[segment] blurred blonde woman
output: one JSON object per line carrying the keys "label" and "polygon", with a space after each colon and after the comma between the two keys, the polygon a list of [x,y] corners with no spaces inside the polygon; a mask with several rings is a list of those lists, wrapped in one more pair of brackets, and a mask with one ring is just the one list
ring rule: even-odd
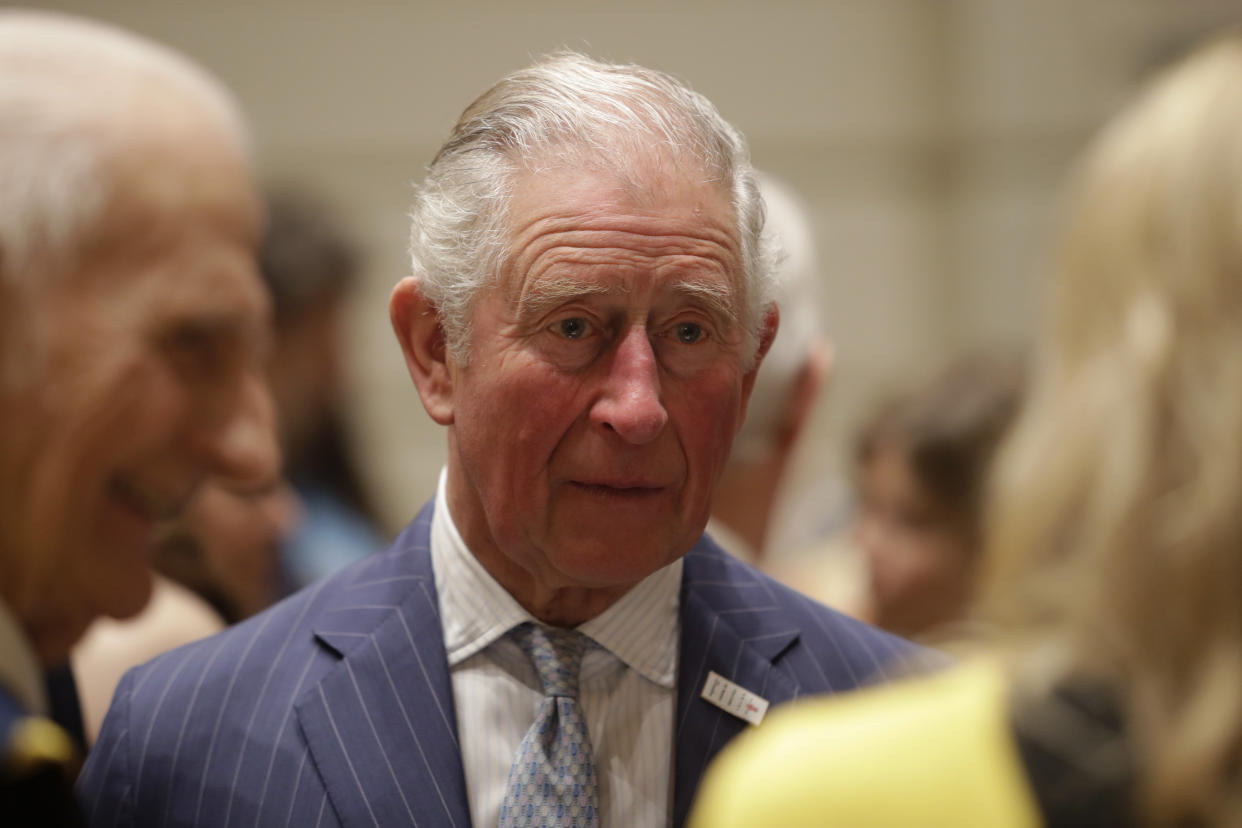
{"label": "blurred blonde woman", "polygon": [[774,717],[723,757],[706,783],[692,824],[697,828],[776,825],[912,826],[1242,825],[1242,330],[1242,36],[1236,33],[1212,43],[1166,74],[1102,134],[1081,169],[1053,291],[1052,311],[1027,403],[996,469],[981,607],[996,631],[995,652],[931,677],[833,702],[817,702]]}

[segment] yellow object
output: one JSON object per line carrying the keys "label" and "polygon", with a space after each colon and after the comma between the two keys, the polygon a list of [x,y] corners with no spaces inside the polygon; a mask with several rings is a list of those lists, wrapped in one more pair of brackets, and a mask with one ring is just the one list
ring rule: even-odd
{"label": "yellow object", "polygon": [[1008,691],[1003,674],[993,665],[981,663],[953,668],[942,673],[841,696],[806,702],[772,713],[767,722],[730,745],[707,775],[689,823],[690,828],[837,826],[845,828],[911,828],[915,826],[951,826],[955,828],[1034,828],[1042,824],[1010,732],[1007,708]]}
{"label": "yellow object", "polygon": [[3,769],[10,778],[23,778],[47,766],[58,766],[69,770],[77,767],[78,755],[75,745],[65,731],[48,719],[33,716],[20,719],[11,728],[3,755]]}

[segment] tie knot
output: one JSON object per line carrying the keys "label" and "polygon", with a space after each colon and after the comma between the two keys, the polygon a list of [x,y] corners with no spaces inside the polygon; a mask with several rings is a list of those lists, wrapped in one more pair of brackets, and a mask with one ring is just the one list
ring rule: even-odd
{"label": "tie knot", "polygon": [[549,627],[531,623],[525,623],[514,629],[512,634],[519,645],[530,657],[538,673],[546,696],[560,696],[576,698],[578,694],[578,682],[581,663],[586,643],[585,637],[576,631]]}

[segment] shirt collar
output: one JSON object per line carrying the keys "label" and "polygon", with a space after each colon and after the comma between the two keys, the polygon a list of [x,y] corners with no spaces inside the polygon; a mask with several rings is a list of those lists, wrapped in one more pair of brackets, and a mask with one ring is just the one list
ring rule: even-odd
{"label": "shirt collar", "polygon": [[49,707],[43,672],[35,655],[21,628],[4,601],[0,599],[0,683],[10,691],[27,712],[40,715],[47,715]]}
{"label": "shirt collar", "polygon": [[[487,571],[466,546],[450,513],[446,491],[447,469],[441,471],[431,525],[431,555],[436,588],[439,599],[448,662],[450,669],[493,643],[518,624],[535,620]],[[675,681],[679,628],[679,596],[683,564],[680,558],[642,580],[602,614],[577,627],[582,632],[647,679],[663,687],[672,689]]]}
{"label": "shirt collar", "polygon": [[436,588],[439,599],[448,665],[452,668],[497,640],[513,627],[533,618],[487,571],[467,547],[456,526],[449,509],[446,489],[447,469],[443,468],[440,474],[431,527],[431,555]]}
{"label": "shirt collar", "polygon": [[680,626],[679,603],[683,561],[679,558],[645,578],[600,615],[582,624],[579,629],[630,667],[657,685],[671,689],[675,681]]}

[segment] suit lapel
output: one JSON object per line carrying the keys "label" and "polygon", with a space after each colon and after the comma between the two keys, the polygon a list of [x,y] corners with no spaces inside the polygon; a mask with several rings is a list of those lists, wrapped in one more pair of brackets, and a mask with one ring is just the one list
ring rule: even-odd
{"label": "suit lapel", "polygon": [[452,695],[428,547],[431,510],[430,504],[398,539],[388,567],[367,571],[366,581],[344,586],[314,632],[320,643],[342,659],[297,704],[298,718],[312,757],[337,814],[344,825],[470,825]]}
{"label": "suit lapel", "polygon": [[795,678],[773,662],[797,641],[799,633],[770,598],[764,585],[744,568],[733,565],[706,536],[686,555],[681,594],[681,628],[674,772],[674,826],[683,826],[700,780],[709,762],[727,742],[750,725],[699,697],[711,671],[775,704],[795,698],[801,691]]}

